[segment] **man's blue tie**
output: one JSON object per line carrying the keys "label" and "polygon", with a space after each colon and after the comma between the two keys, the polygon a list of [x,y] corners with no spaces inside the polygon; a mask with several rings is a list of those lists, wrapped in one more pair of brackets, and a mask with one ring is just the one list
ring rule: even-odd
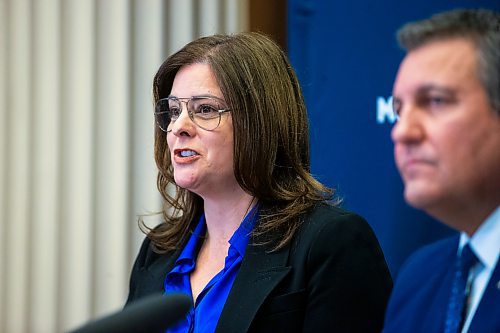
{"label": "man's blue tie", "polygon": [[471,249],[468,243],[463,248],[460,256],[457,256],[455,264],[455,270],[453,278],[452,288],[446,315],[445,328],[444,333],[456,333],[460,332],[464,319],[464,312],[466,300],[468,296],[467,286],[467,282],[470,270],[477,262],[478,259]]}

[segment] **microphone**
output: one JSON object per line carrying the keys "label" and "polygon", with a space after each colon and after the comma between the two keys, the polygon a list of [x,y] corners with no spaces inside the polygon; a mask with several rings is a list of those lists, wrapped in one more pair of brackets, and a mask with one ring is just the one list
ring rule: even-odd
{"label": "microphone", "polygon": [[120,311],[89,323],[68,333],[126,333],[149,332],[163,331],[176,323],[185,316],[185,315],[192,306],[191,298],[185,294],[177,294],[159,295],[157,294],[153,296],[149,296],[134,302]]}

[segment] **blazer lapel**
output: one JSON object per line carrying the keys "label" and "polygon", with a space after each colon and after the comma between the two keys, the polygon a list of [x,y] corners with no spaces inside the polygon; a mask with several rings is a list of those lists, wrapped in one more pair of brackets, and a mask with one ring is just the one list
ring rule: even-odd
{"label": "blazer lapel", "polygon": [[281,280],[291,271],[291,267],[286,266],[289,253],[289,246],[277,252],[266,253],[265,246],[256,246],[249,243],[239,271],[236,277],[221,314],[216,330],[216,332],[230,332],[235,333],[248,331],[253,320],[258,310],[266,298]]}
{"label": "blazer lapel", "polygon": [[166,274],[173,269],[176,260],[180,254],[181,249],[179,249],[167,254],[160,255],[152,265],[147,269],[142,269],[142,280],[139,287],[142,294],[150,294],[155,293],[164,292],[164,285]]}
{"label": "blazer lapel", "polygon": [[470,326],[469,332],[489,332],[500,328],[500,311],[499,307],[500,301],[500,265],[498,261],[481,299]]}

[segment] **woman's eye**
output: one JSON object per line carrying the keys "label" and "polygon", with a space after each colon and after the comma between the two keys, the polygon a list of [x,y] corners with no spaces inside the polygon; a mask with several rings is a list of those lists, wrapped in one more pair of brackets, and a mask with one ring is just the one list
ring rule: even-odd
{"label": "woman's eye", "polygon": [[174,108],[170,107],[172,108],[169,109],[171,118],[178,118],[180,116],[181,110],[181,109],[176,107]]}
{"label": "woman's eye", "polygon": [[201,115],[212,115],[212,114],[217,112],[216,108],[214,106],[208,105],[200,105],[197,109],[196,113],[200,114]]}

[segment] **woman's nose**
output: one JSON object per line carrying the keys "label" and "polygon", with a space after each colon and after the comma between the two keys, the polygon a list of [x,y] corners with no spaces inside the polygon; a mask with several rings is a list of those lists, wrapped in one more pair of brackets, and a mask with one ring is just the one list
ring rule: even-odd
{"label": "woman's nose", "polygon": [[187,108],[187,104],[183,103],[181,112],[179,116],[171,125],[172,132],[173,134],[178,136],[185,135],[192,136],[194,133],[196,125],[193,122],[190,117]]}

